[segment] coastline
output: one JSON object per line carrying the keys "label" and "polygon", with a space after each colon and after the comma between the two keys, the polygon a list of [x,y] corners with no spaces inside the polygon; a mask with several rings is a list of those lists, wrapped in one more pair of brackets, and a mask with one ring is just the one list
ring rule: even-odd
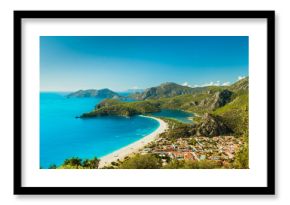
{"label": "coastline", "polygon": [[127,156],[131,154],[136,153],[142,148],[149,143],[156,139],[159,135],[160,134],[164,132],[168,127],[167,123],[162,120],[155,117],[149,116],[139,115],[140,117],[144,117],[153,119],[159,122],[160,125],[159,126],[155,131],[146,136],[145,136],[137,141],[134,142],[122,148],[111,153],[100,158],[99,168],[110,165],[112,161],[113,162],[118,160],[122,160]]}

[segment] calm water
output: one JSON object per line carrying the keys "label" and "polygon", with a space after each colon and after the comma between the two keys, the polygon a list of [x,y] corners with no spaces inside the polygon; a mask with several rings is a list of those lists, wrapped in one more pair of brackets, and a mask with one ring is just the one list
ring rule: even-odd
{"label": "calm water", "polygon": [[152,116],[160,117],[164,117],[171,118],[175,119],[184,123],[192,123],[194,122],[190,119],[193,118],[193,114],[186,112],[178,110],[173,110],[163,109],[165,110],[161,110],[161,112],[155,113],[152,114]]}
{"label": "calm water", "polygon": [[66,159],[71,157],[90,158],[95,157],[93,156],[101,157],[140,139],[149,134],[159,127],[159,123],[153,119],[145,118],[137,116],[129,118],[121,117],[102,117],[86,119],[74,118],[85,112],[91,111],[97,103],[98,103],[103,99],[93,98],[66,98],[65,94],[55,93],[40,93],[40,166],[46,168],[53,164],[59,165]]}

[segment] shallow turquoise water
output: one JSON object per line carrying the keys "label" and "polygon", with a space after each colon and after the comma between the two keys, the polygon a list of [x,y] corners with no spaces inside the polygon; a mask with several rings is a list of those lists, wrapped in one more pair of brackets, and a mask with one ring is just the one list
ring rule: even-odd
{"label": "shallow turquoise water", "polygon": [[97,103],[98,103],[103,99],[93,98],[66,98],[64,93],[40,93],[40,165],[42,168],[46,168],[53,164],[60,165],[66,159],[72,157],[88,158],[97,157],[101,157],[108,154],[129,144],[136,141],[149,134],[158,128],[159,124],[156,120],[137,116],[128,118],[122,117],[101,117],[86,119],[74,118],[85,112],[91,111]]}
{"label": "shallow turquoise water", "polygon": [[189,119],[195,116],[194,115],[190,113],[178,110],[174,110],[164,109],[165,110],[161,110],[161,111],[156,113],[152,113],[152,116],[160,117],[164,117],[171,118],[175,119],[184,123],[193,123],[193,121]]}

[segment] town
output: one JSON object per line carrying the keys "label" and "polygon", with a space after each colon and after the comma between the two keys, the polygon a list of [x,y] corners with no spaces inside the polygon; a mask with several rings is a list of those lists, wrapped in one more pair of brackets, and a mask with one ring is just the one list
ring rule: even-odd
{"label": "town", "polygon": [[215,160],[227,163],[234,159],[235,154],[243,143],[241,139],[233,136],[217,136],[212,138],[206,137],[193,137],[173,139],[164,138],[160,137],[143,148],[140,152],[142,155],[149,154],[154,154],[160,157],[164,166],[172,159],[181,160],[191,160],[195,161],[206,160]]}

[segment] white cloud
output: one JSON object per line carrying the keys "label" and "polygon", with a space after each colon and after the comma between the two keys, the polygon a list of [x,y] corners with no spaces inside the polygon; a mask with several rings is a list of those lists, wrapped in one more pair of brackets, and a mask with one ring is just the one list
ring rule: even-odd
{"label": "white cloud", "polygon": [[207,86],[211,86],[215,83],[213,82],[209,82],[211,83],[206,83],[200,86],[204,87]]}
{"label": "white cloud", "polygon": [[225,82],[221,85],[226,86],[230,85],[230,82]]}
{"label": "white cloud", "polygon": [[211,82],[202,84],[196,84],[193,86],[191,87],[199,87],[214,86],[221,86],[221,85],[225,86],[230,85],[230,82],[228,82],[214,81],[216,82],[212,81]]}
{"label": "white cloud", "polygon": [[216,86],[220,86],[221,85],[220,81],[217,81],[213,84]]}
{"label": "white cloud", "polygon": [[188,86],[188,82],[185,82],[181,85],[185,86]]}
{"label": "white cloud", "polygon": [[241,80],[245,78],[247,76],[238,76],[238,80]]}
{"label": "white cloud", "polygon": [[210,86],[220,86],[221,85],[220,81],[216,81],[216,82],[211,81],[210,83],[206,83],[199,86],[201,87]]}
{"label": "white cloud", "polygon": [[190,86],[188,82],[185,82],[182,84],[183,86],[192,87],[191,84]]}
{"label": "white cloud", "polygon": [[135,90],[140,88],[137,86],[133,86],[132,89]]}

